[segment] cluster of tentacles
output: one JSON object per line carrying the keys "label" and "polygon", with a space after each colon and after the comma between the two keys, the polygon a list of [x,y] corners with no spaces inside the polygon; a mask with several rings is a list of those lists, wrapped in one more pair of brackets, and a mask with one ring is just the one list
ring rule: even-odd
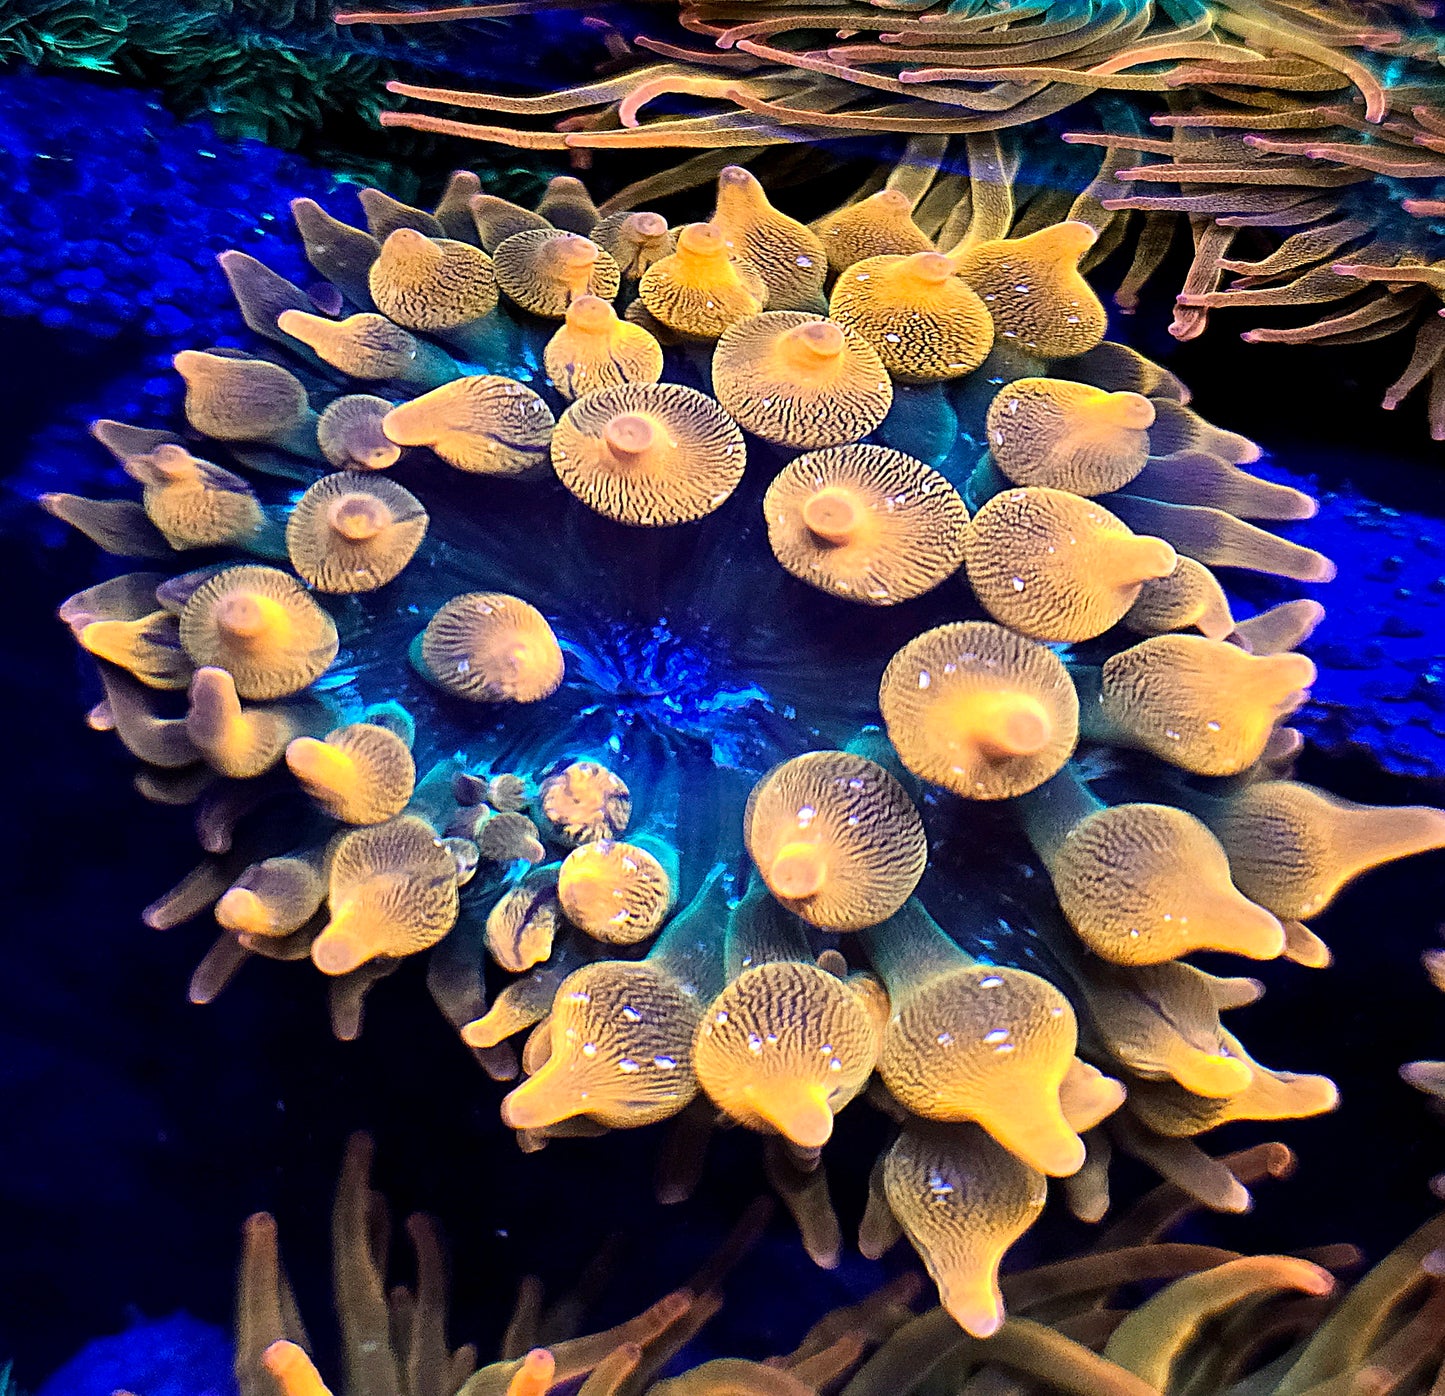
{"label": "cluster of tentacles", "polygon": [[[836,1391],[846,1396],[929,1396],[933,1393],[1069,1393],[1073,1396],[1221,1396],[1228,1392],[1265,1396],[1348,1390],[1405,1396],[1437,1390],[1445,1354],[1445,1285],[1439,1273],[1445,1218],[1432,1220],[1351,1285],[1338,1278],[1359,1268],[1361,1256],[1352,1245],[1328,1245],[1301,1255],[1243,1255],[1222,1247],[1170,1240],[1198,1204],[1171,1183],[1144,1197],[1084,1254],[1005,1276],[1010,1317],[986,1340],[965,1335],[941,1307],[914,1309],[922,1285],[906,1272],[865,1299],[822,1316],[791,1351],[761,1360],[724,1357],[686,1367],[686,1346],[725,1303],[724,1280],[759,1235],[767,1210],[755,1209],[690,1283],[611,1329],[579,1334],[587,1305],[581,1291],[546,1307],[538,1280],[523,1281],[496,1360],[479,1365],[476,1347],[451,1348],[444,1252],[435,1219],[416,1214],[405,1224],[415,1255],[415,1282],[388,1289],[390,1220],[384,1199],[369,1186],[370,1143],[357,1135],[345,1155],[333,1216],[333,1267],[343,1363],[338,1390],[345,1396],[535,1396],[578,1384],[590,1396],[656,1391],[671,1396],[797,1396]],[[236,1378],[242,1396],[322,1396],[326,1392],[281,1261],[275,1218],[261,1212],[246,1222],[237,1296]],[[1250,1181],[1287,1174],[1292,1162],[1285,1146],[1271,1143],[1231,1157],[1227,1165]]]}
{"label": "cluster of tentacles", "polygon": [[[1439,1114],[1445,1107],[1445,1061],[1433,1060],[1421,1060],[1404,1064],[1400,1070],[1401,1077],[1412,1086],[1432,1097],[1431,1105]],[[1433,986],[1445,994],[1445,950],[1432,948],[1421,953],[1423,966]],[[1437,1195],[1445,1196],[1445,1171],[1432,1178],[1431,1185]]]}
{"label": "cluster of tentacles", "polygon": [[675,228],[647,209],[600,215],[577,180],[558,178],[535,211],[482,194],[463,172],[430,214],[364,190],[365,232],[298,200],[296,222],[321,284],[308,294],[237,251],[219,260],[262,350],[181,352],[186,431],[96,424],[141,498],[46,497],[47,508],[120,556],[185,560],[185,573],[126,572],[70,598],[60,614],[98,664],[106,695],[89,716],[144,761],[143,794],[195,807],[207,862],[146,913],[161,928],[213,911],[219,935],[191,987],[205,1001],[251,956],[309,963],[330,980],[336,1032],[354,1036],[369,987],[424,950],[435,999],[492,1075],[526,1073],[501,1108],[523,1145],[677,1118],[668,1194],[685,1193],[712,1125],[725,1120],[766,1136],[769,1172],[820,1264],[835,1262],[841,1236],[819,1160],[837,1112],[865,1091],[900,1127],[878,1166],[862,1244],[875,1254],[907,1232],[965,1330],[987,1336],[1004,1321],[997,1266],[1061,1177],[1080,1217],[1103,1216],[1111,1149],[1140,1156],[1210,1207],[1244,1209],[1246,1183],[1193,1141],[1218,1123],[1314,1115],[1336,1103],[1331,1081],[1261,1066],[1219,1019],[1262,992],[1256,981],[1204,973],[1183,958],[1203,950],[1322,966],[1330,954],[1306,925],[1359,870],[1445,841],[1440,811],[1364,809],[1284,778],[1313,665],[1292,648],[1323,616],[1307,599],[1238,619],[1214,567],[1327,581],[1329,559],[1249,522],[1307,517],[1309,498],[1242,470],[1259,448],[1197,417],[1171,374],[1106,337],[1105,311],[1077,268],[1095,233],[1077,220],[1024,230],[984,204],[938,248],[889,189],[809,228],[774,208],[753,175],[733,166],[720,174],[712,219]]}
{"label": "cluster of tentacles", "polygon": [[[533,149],[575,151],[666,147],[704,150],[669,176],[683,185],[712,177],[724,159],[750,164],[783,148],[860,135],[910,135],[914,159],[941,177],[910,180],[909,197],[947,211],[965,192],[956,171],[979,162],[969,138],[1038,123],[1072,107],[1070,122],[1088,112],[1106,128],[1066,132],[1064,140],[1107,149],[1096,179],[1097,259],[1127,240],[1135,249],[1118,300],[1129,310],[1184,224],[1194,248],[1171,330],[1182,339],[1201,333],[1210,309],[1284,311],[1286,322],[1248,330],[1251,342],[1357,344],[1414,329],[1415,352],[1383,402],[1390,409],[1430,377],[1429,415],[1435,438],[1445,440],[1445,334],[1438,317],[1445,276],[1439,221],[1445,213],[1445,94],[1439,74],[1440,38],[1421,7],[1303,0],[1017,0],[1004,4],[770,4],[683,0],[680,24],[711,48],[638,37],[630,66],[619,35],[604,79],[569,91],[518,96],[392,84],[403,97],[486,113],[493,124],[410,110],[382,114],[383,123]],[[338,17],[412,23],[467,17],[468,10],[452,7]]]}

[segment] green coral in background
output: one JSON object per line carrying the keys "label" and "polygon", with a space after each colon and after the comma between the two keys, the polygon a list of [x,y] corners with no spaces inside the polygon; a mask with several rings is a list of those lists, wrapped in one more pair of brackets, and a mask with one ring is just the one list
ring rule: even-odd
{"label": "green coral in background", "polygon": [[[427,135],[388,141],[386,158],[373,157],[378,112],[398,103],[384,88],[391,77],[417,77],[417,68],[367,51],[364,31],[338,31],[331,21],[329,0],[121,0],[8,0],[0,9],[0,68],[18,62],[46,70],[82,70],[158,90],[170,108],[185,118],[205,114],[224,138],[255,139],[301,154],[352,182],[379,184],[408,200],[439,186],[457,160],[450,143]],[[487,188],[505,197],[529,199],[539,194],[550,171],[502,152],[473,166]],[[425,58],[433,39],[412,41],[413,58]]]}
{"label": "green coral in background", "polygon": [[114,71],[113,60],[124,44],[127,24],[124,14],[102,0],[17,0],[0,15],[0,63],[7,64],[17,60],[36,66],[109,72]]}

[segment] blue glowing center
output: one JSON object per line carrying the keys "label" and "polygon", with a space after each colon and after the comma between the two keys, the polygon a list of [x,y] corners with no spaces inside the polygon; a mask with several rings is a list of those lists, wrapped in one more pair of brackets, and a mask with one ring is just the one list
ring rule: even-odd
{"label": "blue glowing center", "polygon": [[663,616],[648,629],[618,621],[603,622],[582,645],[563,635],[561,643],[568,659],[569,682],[577,685],[584,703],[577,711],[578,719],[603,718],[616,728],[610,745],[617,750],[624,733],[641,727],[689,744],[706,744],[716,762],[750,770],[770,763],[766,733],[779,710],[766,690],[734,673],[724,640],[707,629],[683,637]]}

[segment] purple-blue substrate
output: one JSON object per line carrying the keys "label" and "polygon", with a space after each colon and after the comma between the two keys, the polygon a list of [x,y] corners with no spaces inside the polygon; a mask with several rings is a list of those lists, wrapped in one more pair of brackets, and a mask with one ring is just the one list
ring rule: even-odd
{"label": "purple-blue substrate", "polygon": [[[1331,751],[1363,749],[1391,774],[1439,780],[1445,777],[1445,519],[1390,508],[1355,494],[1327,492],[1321,498],[1320,513],[1292,535],[1338,561],[1339,577],[1314,592],[1328,612],[1324,622],[1305,648],[1320,670],[1311,700],[1295,722],[1312,742]],[[1422,495],[1439,489],[1434,464],[1422,464]]]}
{"label": "purple-blue substrate", "polygon": [[136,1319],[124,1332],[92,1341],[48,1378],[36,1396],[110,1396],[119,1391],[135,1391],[147,1396],[234,1396],[236,1386],[232,1371],[232,1347],[228,1333],[181,1312],[159,1320]]}
{"label": "purple-blue substrate", "polygon": [[[301,255],[288,212],[289,200],[306,195],[339,212],[355,206],[345,187],[324,171],[256,141],[223,142],[202,122],[181,123],[145,92],[19,69],[0,76],[0,186],[7,190],[8,215],[0,223],[0,348],[7,370],[10,417],[34,428],[12,448],[7,507],[50,488],[85,493],[102,481],[124,479],[86,435],[86,424],[98,415],[136,421],[167,421],[180,410],[180,384],[168,361],[180,348],[242,344],[244,331],[238,312],[222,288],[214,257],[228,247],[246,250],[302,284],[315,280]],[[41,387],[59,394],[45,422],[30,420],[35,398],[22,390],[43,368],[51,370]],[[56,374],[85,381],[53,383]],[[29,527],[63,528],[31,519]]]}

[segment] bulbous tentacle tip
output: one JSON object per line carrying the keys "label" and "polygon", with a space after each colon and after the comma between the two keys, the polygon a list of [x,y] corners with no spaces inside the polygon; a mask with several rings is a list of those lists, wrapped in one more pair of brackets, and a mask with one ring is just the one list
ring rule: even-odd
{"label": "bulbous tentacle tip", "polygon": [[621,287],[621,271],[615,259],[587,237],[549,226],[515,232],[498,243],[494,251],[496,280],[501,293],[525,312],[551,319],[562,319],[571,300],[588,293],[610,301]]}
{"label": "bulbous tentacle tip", "polygon": [[749,1084],[744,1090],[757,1114],[798,1149],[820,1149],[832,1137],[834,1116],[827,1102],[827,1093],[822,1086],[795,1080],[776,1079]]}
{"label": "bulbous tentacle tip", "polygon": [[1085,1162],[1086,1145],[1065,1118],[1056,1090],[1043,1086],[1036,1092],[1010,1092],[1011,1098],[997,1112],[980,1113],[979,1123],[1006,1149],[1030,1168],[1051,1177],[1068,1177],[1078,1172]]}
{"label": "bulbous tentacle tip", "polygon": [[580,844],[564,859],[559,874],[557,894],[563,910],[574,925],[591,937],[609,944],[637,944],[655,934],[673,906],[675,895],[674,881],[660,860],[643,846],[603,839]]}
{"label": "bulbous tentacle tip", "polygon": [[913,1243],[935,1281],[946,1311],[967,1331],[981,1337],[994,1334],[1004,1321],[1004,1305],[998,1282],[999,1267],[1008,1248],[1032,1225],[1042,1211],[1047,1191],[1045,1179],[971,1126],[946,1129],[906,1129],[882,1159],[881,1182],[887,1205]]}
{"label": "bulbous tentacle tip", "polygon": [[829,318],[854,332],[872,346],[891,375],[904,383],[934,383],[962,377],[982,365],[995,341],[994,324],[982,298],[958,273],[954,260],[937,252],[921,251],[906,256],[880,255],[853,264],[838,277],[829,300]]}
{"label": "bulbous tentacle tip", "polygon": [[307,947],[298,945],[296,953],[281,954],[281,943],[301,932],[317,913],[326,897],[325,855],[314,851],[269,858],[249,866],[215,904],[216,922],[239,937],[244,947],[284,958],[303,958]]}
{"label": "bulbous tentacle tip", "polygon": [[1301,598],[1279,604],[1245,620],[1237,622],[1227,634],[1230,641],[1254,655],[1273,655],[1291,651],[1308,639],[1325,617],[1325,608],[1317,601]]}
{"label": "bulbous tentacle tip", "polygon": [[1020,238],[980,241],[961,250],[954,258],[959,276],[984,298],[999,337],[1043,359],[1074,358],[1095,348],[1104,340],[1108,319],[1096,295],[1079,273],[1078,262],[1098,236],[1089,224],[1065,220]]}
{"label": "bulbous tentacle tip", "polygon": [[933,250],[930,238],[912,221],[913,203],[901,190],[885,188],[865,199],[852,203],[814,223],[811,228],[823,243],[832,272],[840,274],[856,263],[875,256],[905,256],[916,252]]}
{"label": "bulbous tentacle tip", "polygon": [[424,673],[449,693],[474,702],[538,702],[554,693],[565,678],[565,661],[555,635],[543,615],[524,600],[501,593],[467,593],[448,602],[436,612],[420,638],[419,652]]}
{"label": "bulbous tentacle tip", "polygon": [[912,893],[927,863],[927,842],[921,818],[902,785],[880,765],[845,751],[808,753],[778,766],[753,787],[744,816],[744,839],[769,889],[791,910],[813,924],[837,930],[856,930],[879,923],[898,910]]}
{"label": "bulbous tentacle tip", "polygon": [[694,389],[675,383],[631,382],[588,394],[573,403],[559,421],[551,441],[551,459],[559,479],[577,499],[604,516],[634,527],[661,527],[695,521],[720,508],[741,481],[746,463],[746,449],[741,430],[715,400]]}
{"label": "bulbous tentacle tip", "polygon": [[[395,579],[408,564],[423,540],[430,519],[417,499],[391,479],[361,477],[348,469],[315,481],[292,509],[286,528],[286,548],[293,566],[307,583],[323,593],[348,594],[371,591]],[[395,447],[383,438],[379,445],[394,453]]]}
{"label": "bulbous tentacle tip", "polygon": [[310,956],[317,969],[329,976],[336,977],[350,973],[365,964],[375,953],[368,948],[363,938],[350,928],[338,925],[334,919],[312,944]]}
{"label": "bulbous tentacle tip", "polygon": [[1163,579],[1171,575],[1177,566],[1178,556],[1173,546],[1161,539],[1144,535],[1120,540],[1111,546],[1104,560],[1103,572],[1115,586],[1127,587],[1146,581]]}
{"label": "bulbous tentacle tip", "polygon": [[[694,1067],[700,1086],[726,1115],[753,1130],[781,1135],[799,1149],[816,1150],[831,1136],[833,1115],[862,1090],[877,1059],[882,1017],[856,987],[803,960],[765,960],[747,965],[701,1014],[693,1043]],[[762,893],[751,893],[730,919],[727,935],[731,955],[741,954],[751,931],[774,935],[787,923]]]}
{"label": "bulbous tentacle tip", "polygon": [[556,1372],[556,1364],[553,1352],[545,1348],[534,1348],[525,1354],[520,1365],[508,1382],[506,1396],[543,1396],[553,1383]]}
{"label": "bulbous tentacle tip", "polygon": [[574,762],[542,782],[539,791],[541,813],[564,842],[578,844],[620,837],[629,824],[632,811],[632,798],[628,785],[615,773],[595,760]]}
{"label": "bulbous tentacle tip", "polygon": [[1278,958],[1285,952],[1286,938],[1283,926],[1271,912],[1247,899],[1231,886],[1208,889],[1214,893],[1201,898],[1199,915],[1210,928],[1208,935],[1214,949],[1262,961]]}
{"label": "bulbous tentacle tip", "polygon": [[1075,1057],[1059,1087],[1059,1104],[1064,1118],[1070,1129],[1081,1136],[1098,1125],[1122,1107],[1127,1097],[1127,1090],[1123,1083]]}
{"label": "bulbous tentacle tip", "polygon": [[697,340],[717,340],[729,326],[760,312],[769,304],[769,288],[758,268],[745,258],[734,255],[721,228],[713,223],[691,223],[677,234],[675,251],[651,263],[639,281],[640,302],[658,322],[680,335]]}
{"label": "bulbous tentacle tip", "polygon": [[573,1098],[569,1092],[554,1088],[553,1078],[556,1074],[558,1058],[551,1058],[504,1097],[500,1109],[502,1121],[509,1128],[515,1130],[530,1130],[547,1128],[583,1113],[585,1102]]}
{"label": "bulbous tentacle tip", "polygon": [[274,1379],[283,1396],[331,1396],[311,1359],[298,1344],[281,1338],[270,1344],[262,1355],[262,1362],[268,1374]]}
{"label": "bulbous tentacle tip", "polygon": [[1185,1049],[1171,1056],[1170,1071],[1173,1078],[1178,1084],[1197,1095],[1212,1097],[1228,1097],[1236,1095],[1249,1086],[1253,1073],[1246,1063],[1225,1054]]}
{"label": "bulbous tentacle tip", "polygon": [[294,578],[275,568],[245,565],[222,569],[200,583],[185,602],[180,615],[180,643],[196,666],[223,668],[231,673],[241,697],[257,701],[294,695],[320,676],[336,655],[339,641],[334,623]]}
{"label": "bulbous tentacle tip", "polygon": [[778,561],[790,574],[817,588],[867,605],[896,605],[938,587],[956,572],[962,561],[968,513],[960,495],[946,479],[920,461],[901,452],[875,445],[850,444],[809,452],[790,463],[774,479],[762,502],[770,545]]}
{"label": "bulbous tentacle tip", "polygon": [[[1078,1026],[1070,1002],[1048,981],[1027,971],[974,964],[965,957],[950,966],[953,953],[929,970],[889,963],[889,958],[907,952],[908,925],[894,922],[888,943],[872,932],[869,951],[881,956],[894,1010],[883,1039],[879,1065],[880,1076],[898,1101],[913,1113],[941,1122],[973,1121],[1031,1169],[1064,1177],[1081,1167],[1085,1148],[1065,1116],[1060,1092],[1074,1068]],[[942,954],[937,941],[930,954]]]}
{"label": "bulbous tentacle tip", "polygon": [[907,769],[969,799],[1008,799],[1036,788],[1058,772],[1077,743],[1079,699],[1066,669],[1054,653],[1003,627],[983,622],[962,622],[924,633],[900,650],[889,663],[880,686],[880,704],[888,734]]}
{"label": "bulbous tentacle tip", "polygon": [[488,913],[485,926],[485,941],[492,958],[503,968],[514,973],[522,973],[543,962],[551,955],[563,918],[556,892],[558,868],[552,865],[531,874],[505,892]]}
{"label": "bulbous tentacle tip", "polygon": [[711,367],[713,387],[720,403],[747,431],[776,444],[811,450],[860,440],[883,422],[893,401],[893,390],[882,358],[862,336],[836,323],[802,311],[777,310],[753,316],[729,326],[720,339]]}
{"label": "bulbous tentacle tip", "polygon": [[216,259],[249,328],[255,332],[272,339],[277,339],[277,318],[284,310],[313,308],[314,303],[302,290],[250,255],[235,249],[229,249],[218,254]]}
{"label": "bulbous tentacle tip", "polygon": [[971,728],[974,742],[983,753],[994,759],[1035,756],[1049,744],[1053,729],[1050,715],[1044,704],[1030,694],[1011,692],[980,694],[958,714],[959,725]]}
{"label": "bulbous tentacle tip", "polygon": [[1035,640],[1074,643],[1101,635],[1129,613],[1145,583],[1172,575],[1178,561],[1173,547],[1162,539],[1133,533],[1120,519],[1093,500],[1047,486],[1028,486],[995,494],[975,515],[964,542],[965,566],[976,596],[995,620]]}
{"label": "bulbous tentacle tip", "polygon": [[979,1340],[991,1339],[1003,1326],[1006,1316],[1002,1295],[995,1287],[981,1283],[970,1276],[938,1277],[940,1303],[945,1310],[966,1333]]}
{"label": "bulbous tentacle tip", "polygon": [[1216,950],[1259,959],[1276,958],[1284,948],[1284,930],[1271,912],[1247,899],[1233,883],[1224,847],[1203,823],[1184,811],[1158,804],[1130,803],[1094,811],[1070,828],[1046,858],[1061,904],[1078,935],[1092,951],[1117,964],[1159,964],[1199,950]]}
{"label": "bulbous tentacle tip", "polygon": [[400,230],[433,238],[445,237],[444,228],[433,215],[402,202],[373,187],[366,187],[357,190],[357,198],[362,208],[371,235],[383,242]]}
{"label": "bulbous tentacle tip", "polygon": [[1249,895],[1291,921],[1313,916],[1328,906],[1340,889],[1360,873],[1386,862],[1445,847],[1445,811],[1426,806],[1373,807],[1342,800],[1306,785],[1288,781],[1262,781],[1246,788],[1209,816],[1227,852],[1239,884]]}
{"label": "bulbous tentacle tip", "polygon": [[323,410],[317,424],[318,445],[329,463],[339,471],[381,471],[393,466],[401,456],[401,448],[385,436],[381,425],[392,408],[391,400],[369,394],[348,394],[334,400]]}
{"label": "bulbous tentacle tip", "polygon": [[1445,1062],[1426,1060],[1403,1063],[1399,1068],[1399,1074],[1402,1080],[1416,1089],[1440,1099],[1445,1099]]}
{"label": "bulbous tentacle tip", "polygon": [[1316,674],[1314,663],[1302,654],[1250,655],[1236,645],[1183,634],[1166,634],[1153,637],[1111,656],[1104,664],[1100,706],[1096,715],[1107,725],[1111,739],[1142,747],[1165,761],[1202,775],[1237,775],[1268,754],[1273,759],[1277,750],[1268,750],[1280,723],[1304,703]]}
{"label": "bulbous tentacle tip", "polygon": [[215,915],[218,922],[224,928],[238,934],[266,935],[271,924],[271,920],[262,901],[254,892],[244,888],[232,888],[225,893],[216,904]]}

